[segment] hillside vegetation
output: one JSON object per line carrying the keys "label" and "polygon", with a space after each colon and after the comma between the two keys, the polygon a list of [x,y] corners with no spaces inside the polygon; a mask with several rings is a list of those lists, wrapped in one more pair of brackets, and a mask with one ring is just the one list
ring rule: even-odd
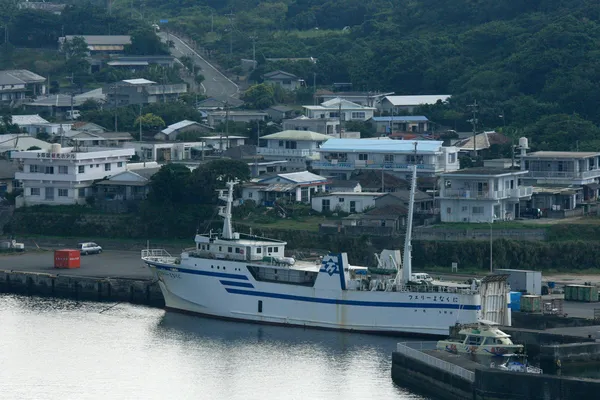
{"label": "hillside vegetation", "polygon": [[[505,131],[515,136],[528,135],[537,149],[598,149],[600,114],[600,56],[600,3],[596,0],[530,0],[522,2],[506,0],[241,0],[144,0],[145,12],[156,20],[169,19],[163,27],[192,36],[224,66],[237,73],[240,58],[251,58],[254,37],[259,68],[253,77],[260,80],[260,73],[280,66],[312,83],[315,72],[317,85],[325,86],[337,82],[352,82],[354,90],[393,91],[397,94],[453,94],[450,104],[418,110],[437,122],[460,129],[469,129],[467,105],[476,100],[480,105],[480,128],[498,128],[506,126]],[[306,62],[265,66],[265,57],[313,57],[318,59],[316,65]],[[119,0],[115,3],[125,11],[130,7],[130,0]]]}

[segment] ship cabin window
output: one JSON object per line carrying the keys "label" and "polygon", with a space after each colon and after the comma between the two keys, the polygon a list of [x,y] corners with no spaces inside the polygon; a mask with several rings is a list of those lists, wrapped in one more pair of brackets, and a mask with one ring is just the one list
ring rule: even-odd
{"label": "ship cabin window", "polygon": [[274,247],[273,250],[274,253],[277,253],[278,251],[278,247]]}
{"label": "ship cabin window", "polygon": [[262,249],[261,247],[257,247],[256,250],[256,254],[261,254],[262,250]]}
{"label": "ship cabin window", "polygon": [[228,247],[228,252],[231,253],[232,253],[233,249],[232,247]]}
{"label": "ship cabin window", "polygon": [[467,340],[467,344],[470,345],[480,345],[482,340],[482,338],[477,336],[469,336]]}

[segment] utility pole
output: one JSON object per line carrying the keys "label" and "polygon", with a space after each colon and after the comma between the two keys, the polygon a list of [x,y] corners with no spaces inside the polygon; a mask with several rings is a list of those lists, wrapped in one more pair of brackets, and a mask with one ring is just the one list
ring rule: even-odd
{"label": "utility pole", "polygon": [[316,74],[314,71],[313,76],[313,93],[314,105],[317,105],[316,85]]}
{"label": "utility pole", "polygon": [[211,33],[213,33],[214,29],[214,16],[212,10],[211,12]]}
{"label": "utility pole", "polygon": [[477,152],[476,143],[476,133],[478,120],[477,117],[479,110],[479,106],[476,99],[473,104],[468,105],[472,112],[472,117],[471,121],[473,129],[473,157],[476,158],[476,150]]}
{"label": "utility pole", "polygon": [[117,86],[116,83],[113,87],[114,91],[113,96],[114,94],[114,132],[116,132],[118,131],[117,114],[117,101],[118,103],[117,94]]}
{"label": "utility pole", "polygon": [[139,108],[139,141],[142,142],[142,104],[140,101]]}
{"label": "utility pole", "polygon": [[256,146],[255,157],[254,170],[255,176],[258,176],[258,151],[260,136],[260,120],[257,120],[257,142]]}
{"label": "utility pole", "polygon": [[342,120],[342,100],[341,98],[337,98],[340,100],[339,105],[339,110],[338,114],[339,120],[339,138],[342,138],[342,127],[343,129]]}
{"label": "utility pole", "polygon": [[229,52],[231,57],[232,55],[232,46],[233,28],[234,28],[233,23],[234,16],[233,12],[225,15],[229,18],[229,23],[230,41],[230,50]]}
{"label": "utility pole", "polygon": [[256,57],[255,40],[258,38],[255,36],[251,36],[250,39],[252,40],[253,50],[253,71],[256,67]]}

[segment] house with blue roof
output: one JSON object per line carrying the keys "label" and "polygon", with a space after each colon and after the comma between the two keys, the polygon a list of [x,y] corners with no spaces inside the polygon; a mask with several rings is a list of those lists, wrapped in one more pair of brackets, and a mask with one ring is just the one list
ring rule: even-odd
{"label": "house with blue roof", "polygon": [[395,133],[404,132],[419,133],[424,133],[430,131],[431,122],[424,116],[382,116],[380,117],[373,117],[370,121],[375,128],[377,133],[389,135]]}
{"label": "house with blue roof", "polygon": [[355,171],[366,170],[382,171],[393,173],[402,179],[410,179],[409,165],[417,164],[417,172],[419,176],[434,176],[440,173],[455,171],[459,169],[458,150],[454,146],[444,147],[442,141],[418,140],[393,140],[388,138],[362,139],[344,139],[332,138],[322,144],[318,150],[319,154],[319,161],[313,162],[312,166],[320,175],[344,179],[349,179]]}

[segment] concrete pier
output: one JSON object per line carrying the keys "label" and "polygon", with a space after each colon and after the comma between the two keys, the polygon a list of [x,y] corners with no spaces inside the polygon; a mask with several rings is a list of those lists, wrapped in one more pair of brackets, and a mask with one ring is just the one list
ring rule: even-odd
{"label": "concrete pier", "polygon": [[511,399],[534,400],[576,400],[597,398],[600,388],[600,380],[548,375],[510,372],[497,370],[474,362],[465,357],[435,350],[423,351],[412,349],[405,344],[399,344],[397,351],[392,354],[392,379],[399,385],[408,386],[425,394],[430,394],[441,400],[502,400]]}
{"label": "concrete pier", "polygon": [[163,296],[148,267],[144,265],[138,252],[120,251],[108,251],[98,255],[81,256],[81,268],[75,269],[53,269],[53,251],[38,251],[18,254],[5,254],[0,256],[0,292],[59,297],[80,300],[107,301],[116,302],[128,302],[159,307],[165,306]]}

